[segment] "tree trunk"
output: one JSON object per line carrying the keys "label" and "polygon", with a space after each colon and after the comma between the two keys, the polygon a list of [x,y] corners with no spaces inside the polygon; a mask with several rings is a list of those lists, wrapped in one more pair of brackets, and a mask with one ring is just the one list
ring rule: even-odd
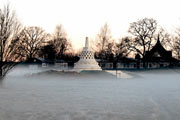
{"label": "tree trunk", "polygon": [[142,58],[143,64],[143,68],[147,68],[146,63],[146,59],[143,55],[143,60]]}
{"label": "tree trunk", "polygon": [[32,53],[31,52],[28,59],[32,59],[33,57]]}

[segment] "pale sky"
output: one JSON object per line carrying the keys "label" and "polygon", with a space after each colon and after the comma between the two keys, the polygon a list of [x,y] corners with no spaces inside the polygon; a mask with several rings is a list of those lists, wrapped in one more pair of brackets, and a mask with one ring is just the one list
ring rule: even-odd
{"label": "pale sky", "polygon": [[95,39],[96,34],[99,32],[101,26],[102,26],[107,22],[111,29],[112,35],[114,39],[118,39],[126,35],[129,27],[129,23],[133,22],[145,17],[153,18],[158,21],[159,25],[163,27],[171,33],[180,25],[180,0],[0,0],[0,8],[4,4],[8,2],[10,3],[11,8],[15,10],[20,20],[24,25],[29,26],[38,26],[43,27],[46,31],[50,33],[54,31],[55,26],[62,23],[68,35],[68,36],[72,42],[75,49],[78,49],[84,46],[85,38],[87,35],[91,39]]}

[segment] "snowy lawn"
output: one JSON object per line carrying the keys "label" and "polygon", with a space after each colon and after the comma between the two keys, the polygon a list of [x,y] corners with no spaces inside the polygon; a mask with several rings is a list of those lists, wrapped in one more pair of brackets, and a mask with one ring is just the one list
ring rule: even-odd
{"label": "snowy lawn", "polygon": [[130,78],[122,78],[118,79],[110,73],[104,72],[83,72],[79,74],[77,73],[66,73],[54,71],[47,71],[39,69],[35,69],[26,67],[15,67],[0,84],[0,120],[180,120],[180,70],[176,69],[143,71],[129,72],[125,71],[125,73],[131,76]]}

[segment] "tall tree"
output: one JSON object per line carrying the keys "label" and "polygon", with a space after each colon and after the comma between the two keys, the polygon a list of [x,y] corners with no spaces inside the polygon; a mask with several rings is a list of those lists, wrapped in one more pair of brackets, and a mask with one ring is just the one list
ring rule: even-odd
{"label": "tall tree", "polygon": [[105,50],[106,59],[112,62],[114,59],[114,52],[115,52],[114,48],[115,44],[114,41],[110,43],[108,43],[106,51]]}
{"label": "tall tree", "polygon": [[176,37],[174,43],[174,50],[173,48],[175,55],[175,57],[180,60],[180,38]]}
{"label": "tall tree", "polygon": [[128,56],[129,52],[130,52],[127,48],[126,43],[126,39],[127,41],[128,37],[125,37],[121,39],[120,38],[119,43],[116,43],[115,52],[116,57],[117,59],[121,59],[123,57]]}
{"label": "tall tree", "polygon": [[19,57],[20,56],[15,55],[16,47],[13,46],[13,43],[17,42],[19,40],[18,37],[19,33],[21,29],[21,25],[16,16],[15,12],[11,11],[9,5],[6,5],[2,8],[0,8],[0,78],[2,79],[6,74],[14,65],[12,62],[10,64],[10,61],[16,61]]}
{"label": "tall tree", "polygon": [[40,56],[45,59],[48,59],[54,61],[56,52],[54,46],[55,45],[49,44],[48,45],[42,46],[41,50],[40,48],[39,56]]}
{"label": "tall tree", "polygon": [[[97,53],[100,59],[103,60],[108,59],[108,56],[111,54],[112,57],[113,50],[114,48],[113,49],[114,45],[114,41],[112,39],[111,31],[107,23],[105,23],[104,26],[101,27],[99,33],[97,35],[97,39],[95,45],[96,43],[97,49]],[[112,51],[108,50],[111,49]]]}
{"label": "tall tree", "polygon": [[44,42],[45,44],[45,41],[47,37],[47,35],[43,29],[39,27],[34,26],[32,27],[25,27],[20,34],[19,41],[16,45],[17,47],[18,45],[18,49],[17,54],[18,54],[25,58],[32,58],[36,56],[41,47]]}
{"label": "tall tree", "polygon": [[64,29],[62,25],[57,25],[55,29],[54,34],[53,34],[51,43],[53,43],[55,47],[56,53],[56,58],[62,58],[64,56],[65,52],[71,49],[72,47],[71,42],[68,40],[67,35],[67,34]]}
{"label": "tall tree", "polygon": [[[130,50],[133,51],[134,51],[138,53],[142,56],[143,59],[147,51],[149,51],[152,47],[155,42],[153,42],[154,40],[154,36],[157,28],[157,24],[156,20],[155,20],[151,18],[143,18],[145,19],[141,19],[135,22],[131,23],[128,31],[130,33],[134,36],[134,38],[128,41],[128,45]],[[145,65],[145,60],[144,62],[144,67]]]}
{"label": "tall tree", "polygon": [[180,28],[177,28],[175,38],[174,36],[173,46],[173,50],[175,54],[175,57],[180,60]]}
{"label": "tall tree", "polygon": [[159,32],[155,35],[155,38],[156,42],[158,38],[159,39],[162,45],[167,49],[171,49],[172,51],[173,47],[173,41],[172,37],[165,29],[161,28],[157,31]]}
{"label": "tall tree", "polygon": [[107,49],[109,43],[112,42],[112,38],[111,31],[108,24],[106,23],[105,22],[104,26],[102,26],[98,34],[97,35],[97,39],[96,44],[98,47],[98,51],[102,51],[106,49]]}

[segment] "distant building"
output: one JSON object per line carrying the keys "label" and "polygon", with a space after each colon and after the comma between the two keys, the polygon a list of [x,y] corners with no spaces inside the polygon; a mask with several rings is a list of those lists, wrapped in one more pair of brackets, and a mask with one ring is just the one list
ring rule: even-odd
{"label": "distant building", "polygon": [[30,69],[36,69],[40,67],[42,67],[42,65],[44,61],[43,59],[39,58],[30,58],[26,60],[23,64],[27,64],[28,65]]}
{"label": "distant building", "polygon": [[[149,69],[154,68],[161,68],[172,67],[176,67],[180,66],[180,61],[172,57],[172,51],[167,51],[162,45],[159,40],[158,40],[154,47],[149,51],[147,51],[145,56],[143,60],[138,53],[135,57],[136,58],[131,58],[123,57],[120,59],[116,61],[116,69],[140,69],[144,68],[144,66]],[[104,63],[105,64],[109,62]]]}
{"label": "distant building", "polygon": [[119,69],[133,69],[142,68],[143,66],[143,64],[141,63],[138,64],[138,60],[133,58],[130,58],[124,57],[120,59],[116,62],[116,68]]}
{"label": "distant building", "polygon": [[43,60],[44,59],[38,58],[31,58],[27,59],[24,63],[33,64],[42,64]]}
{"label": "distant building", "polygon": [[67,70],[68,68],[68,63],[66,61],[62,60],[56,60],[54,64],[55,67],[62,70]]}
{"label": "distant building", "polygon": [[151,50],[147,52],[144,58],[144,59],[146,62],[146,67],[149,68],[153,68],[168,67],[174,67],[179,65],[180,61],[172,57],[172,51],[167,51],[161,44],[159,40],[159,38],[156,44]]}
{"label": "distant building", "polygon": [[107,61],[99,61],[99,66],[103,69],[113,69],[114,67],[113,62]]}
{"label": "distant building", "polygon": [[54,67],[58,69],[65,70],[69,69],[68,68],[68,63],[67,62],[63,60],[59,60],[59,59],[55,61],[47,60],[49,59],[37,58],[29,58],[31,59],[27,59],[24,63],[24,64],[28,64],[30,68],[38,68],[42,67],[45,68],[49,67],[53,68]]}

